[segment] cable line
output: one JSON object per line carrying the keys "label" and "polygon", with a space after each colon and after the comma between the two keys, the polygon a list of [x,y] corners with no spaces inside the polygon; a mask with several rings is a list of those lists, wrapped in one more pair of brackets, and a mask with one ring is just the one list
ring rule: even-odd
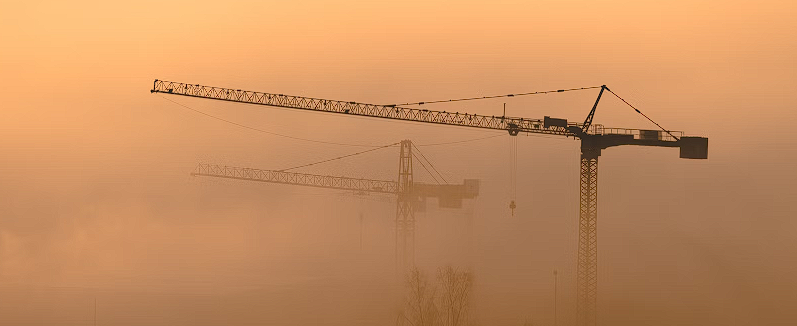
{"label": "cable line", "polygon": [[501,133],[499,134],[483,137],[457,141],[445,142],[436,143],[422,144],[415,145],[418,146],[424,147],[429,146],[433,146],[448,145],[455,144],[464,143],[483,140],[488,139],[504,136],[507,134],[505,133]]}
{"label": "cable line", "polygon": [[516,201],[517,187],[517,137],[510,137],[510,141],[509,162],[510,169],[509,174],[509,182],[510,202],[509,207],[511,211],[511,215],[514,217],[515,208],[517,207]]}
{"label": "cable line", "polygon": [[[184,108],[199,114],[239,127],[266,134],[302,141],[310,142],[333,145],[357,147],[365,147],[380,148],[382,145],[373,145],[346,143],[334,142],[312,139],[297,137],[273,132],[250,126],[229,120],[202,111],[163,96],[159,94],[161,98],[162,98]],[[456,141],[424,144],[420,144],[416,146],[436,146],[456,144],[482,140],[503,136],[505,134],[501,133],[496,135],[490,136]]]}
{"label": "cable line", "polygon": [[499,98],[510,97],[533,95],[567,92],[572,91],[586,90],[599,88],[602,86],[594,86],[590,87],[585,87],[565,89],[542,91],[530,92],[511,94],[477,97],[463,98],[444,100],[427,101],[396,104],[397,106],[414,105],[434,104],[439,103],[443,103],[464,101],[479,100]]}
{"label": "cable line", "polygon": [[282,172],[287,171],[309,166],[315,165],[332,161],[341,159],[358,155],[370,152],[400,144],[399,142],[381,146],[363,151],[345,155],[338,157],[333,158],[320,161],[302,165],[297,166],[279,170],[275,171]]}
{"label": "cable line", "polygon": [[441,184],[440,183],[437,179],[434,174],[429,171],[429,170],[420,158],[414,153],[412,153],[413,157],[415,157],[417,161],[429,174],[437,184]]}
{"label": "cable line", "polygon": [[413,144],[413,148],[414,146],[416,150],[423,158],[432,168],[443,181],[447,184],[449,184],[448,183],[443,176],[436,168],[428,158],[426,158],[424,154],[418,149],[418,147]]}
{"label": "cable line", "polygon": [[249,126],[239,123],[206,113],[170,99],[159,94],[161,98],[162,98],[182,107],[192,111],[223,122],[247,129],[271,135],[292,139],[302,141],[310,142],[333,145],[357,147],[373,147],[378,148],[381,146],[375,145],[357,144],[333,142],[327,141],[303,138],[282,134],[277,133]]}
{"label": "cable line", "polygon": [[670,131],[664,128],[639,110],[627,101],[618,95],[608,88],[605,89],[609,91],[609,92],[626,104],[644,117],[674,138],[676,141],[680,139],[679,138],[671,133]]}

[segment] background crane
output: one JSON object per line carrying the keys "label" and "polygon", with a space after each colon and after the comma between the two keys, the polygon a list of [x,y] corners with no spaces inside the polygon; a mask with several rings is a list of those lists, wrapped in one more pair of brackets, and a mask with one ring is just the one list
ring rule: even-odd
{"label": "background crane", "polygon": [[[586,89],[600,89],[597,99],[583,123],[575,123],[556,118],[532,119],[520,117],[494,116],[409,108],[404,106],[411,105],[420,105],[433,102],[406,103],[402,106],[371,104],[268,93],[155,80],[151,92],[278,107],[379,118],[508,131],[509,135],[516,136],[521,132],[571,137],[581,141],[579,231],[577,269],[577,325],[597,325],[597,193],[598,159],[605,148],[628,145],[680,148],[680,158],[699,159],[708,159],[708,139],[703,137],[686,137],[683,132],[664,129],[605,86],[494,96],[490,97],[459,99],[454,101],[561,92]],[[610,92],[660,128],[662,130],[649,130],[622,128],[608,128],[592,122],[599,101],[605,91]]]}
{"label": "background crane", "polygon": [[437,198],[439,208],[461,208],[463,199],[472,199],[477,197],[479,192],[479,180],[466,178],[462,184],[430,184],[415,182],[413,176],[413,143],[409,140],[405,140],[382,148],[400,144],[399,169],[398,181],[392,181],[301,173],[282,170],[270,170],[203,164],[198,165],[191,175],[293,185],[353,191],[359,193],[375,193],[392,194],[397,196],[397,203],[395,223],[396,231],[395,255],[397,270],[402,271],[414,264],[415,242],[415,212],[424,209],[427,198]]}

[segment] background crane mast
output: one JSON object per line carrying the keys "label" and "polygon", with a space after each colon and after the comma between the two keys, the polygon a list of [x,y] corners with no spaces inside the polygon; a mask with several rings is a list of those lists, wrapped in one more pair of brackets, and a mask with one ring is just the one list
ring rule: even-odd
{"label": "background crane mast", "polygon": [[359,193],[377,193],[397,195],[395,224],[396,228],[395,249],[396,268],[401,271],[414,264],[415,242],[415,211],[425,208],[426,198],[437,198],[439,208],[461,208],[463,199],[473,199],[479,195],[479,180],[467,179],[461,184],[428,184],[413,181],[413,143],[409,140],[404,140],[399,143],[389,145],[381,148],[396,145],[400,146],[398,181],[392,181],[301,173],[282,170],[270,170],[224,166],[209,164],[200,164],[190,175],[294,185],[353,191]]}
{"label": "background crane mast", "polygon": [[[579,124],[556,118],[532,119],[520,117],[494,116],[410,108],[394,105],[380,105],[268,93],[155,80],[151,92],[261,105],[349,115],[487,129],[503,130],[516,137],[520,132],[563,136],[581,140],[580,173],[580,190],[579,231],[577,269],[577,325],[597,325],[597,193],[598,159],[602,151],[610,147],[630,145],[680,148],[680,158],[707,159],[708,151],[708,139],[703,137],[686,137],[683,132],[667,130],[656,124],[662,130],[647,130],[623,128],[608,128],[592,122],[599,100],[606,90],[633,107],[605,86],[580,88],[584,89],[601,88],[598,97],[584,122]],[[562,90],[495,96],[499,97],[570,91],[579,89]],[[655,124],[650,118],[635,108],[634,110]],[[404,104],[421,104],[425,102]]]}

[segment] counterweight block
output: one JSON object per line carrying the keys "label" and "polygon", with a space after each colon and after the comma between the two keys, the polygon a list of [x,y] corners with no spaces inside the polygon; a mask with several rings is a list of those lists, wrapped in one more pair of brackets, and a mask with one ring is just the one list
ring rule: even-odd
{"label": "counterweight block", "polygon": [[702,137],[681,137],[679,141],[680,153],[680,158],[695,159],[707,159],[708,153],[708,138]]}

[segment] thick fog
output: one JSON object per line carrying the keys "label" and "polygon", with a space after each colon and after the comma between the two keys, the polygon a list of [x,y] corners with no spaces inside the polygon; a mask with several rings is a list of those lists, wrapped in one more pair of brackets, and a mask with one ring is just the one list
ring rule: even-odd
{"label": "thick fog", "polygon": [[[0,325],[357,325],[396,325],[406,307],[405,273],[395,270],[396,196],[191,176],[199,162],[265,169],[283,169],[345,155],[409,138],[450,184],[479,178],[480,195],[457,209],[439,208],[434,198],[417,214],[415,263],[433,284],[439,269],[449,265],[472,276],[467,325],[555,325],[575,325],[576,263],[578,232],[579,142],[571,138],[522,134],[517,137],[516,210],[511,214],[510,136],[506,132],[324,114],[150,93],[154,79],[367,103],[390,104],[606,85],[664,127],[709,139],[709,160],[679,160],[678,149],[628,146],[606,149],[599,159],[598,232],[598,323],[602,325],[784,325],[797,323],[797,240],[795,119],[797,77],[797,6],[791,1],[673,1],[654,4],[635,1],[510,1],[298,2],[138,1],[134,3],[34,1],[0,4],[0,289]],[[535,118],[550,116],[583,122],[598,94],[594,90],[430,105],[422,108],[490,115],[508,115]],[[304,168],[297,172],[391,180],[398,179],[399,147],[388,148]],[[603,95],[594,120],[608,127],[655,129],[654,125],[615,97]],[[435,183],[427,170],[415,163],[415,182]]]}

